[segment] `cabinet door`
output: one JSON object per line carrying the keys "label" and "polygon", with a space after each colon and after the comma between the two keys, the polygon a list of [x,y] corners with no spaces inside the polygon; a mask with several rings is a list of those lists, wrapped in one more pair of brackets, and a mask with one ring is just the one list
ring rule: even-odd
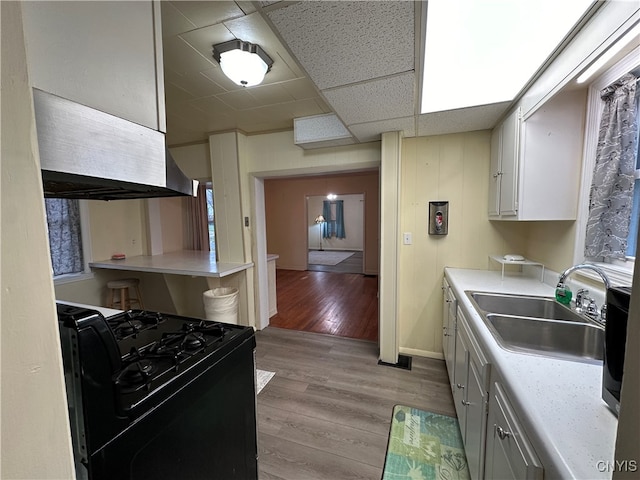
{"label": "cabinet door", "polygon": [[456,313],[457,301],[446,280],[443,280],[443,351],[449,378],[450,385],[453,387],[454,378],[455,356],[455,342],[456,320]]}
{"label": "cabinet door", "polygon": [[500,186],[499,215],[517,215],[518,205],[518,171],[519,145],[521,118],[521,110],[519,107],[508,117],[504,121],[502,127],[502,133],[500,165]]}
{"label": "cabinet door", "polygon": [[495,127],[492,133],[491,142],[490,171],[489,183],[488,216],[498,216],[500,213],[500,190],[501,180],[500,167],[502,151],[502,125],[500,125]]}
{"label": "cabinet door", "polygon": [[467,387],[466,390],[467,397],[466,402],[466,407],[467,411],[466,416],[465,449],[471,477],[474,479],[483,478],[484,460],[485,433],[486,429],[486,406],[487,394],[482,377],[481,371],[474,361],[470,358]]}
{"label": "cabinet door", "polygon": [[488,425],[489,430],[486,437],[485,477],[492,479],[502,479],[527,480],[543,478],[543,468],[515,415],[502,388],[498,383],[494,383],[489,402]]}
{"label": "cabinet door", "polygon": [[[455,356],[454,379],[453,396],[455,407],[459,422],[463,440],[465,436],[466,414],[466,410],[465,406],[466,398],[465,392],[468,376],[468,367],[469,352],[466,340],[463,336],[463,328],[456,328],[455,343]],[[460,318],[460,311],[458,311],[458,318]]]}
{"label": "cabinet door", "polygon": [[153,1],[97,2],[90,1],[48,2],[23,2],[23,18],[25,33],[30,80],[33,87],[159,131],[166,132],[160,2]]}

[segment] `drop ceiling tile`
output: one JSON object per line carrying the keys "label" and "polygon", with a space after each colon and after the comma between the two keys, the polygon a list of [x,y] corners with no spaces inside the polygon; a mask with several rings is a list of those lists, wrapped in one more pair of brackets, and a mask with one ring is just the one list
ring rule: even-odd
{"label": "drop ceiling tile", "polygon": [[256,7],[254,6],[252,1],[248,0],[239,0],[241,1],[236,1],[236,3],[243,11],[246,15],[248,15],[256,11]]}
{"label": "drop ceiling tile", "polygon": [[253,133],[255,134],[271,132],[279,130],[283,130],[292,129],[292,120],[287,120],[277,121],[270,121],[262,123],[256,123],[239,128],[248,133]]}
{"label": "drop ceiling tile", "polygon": [[271,84],[257,86],[251,89],[251,95],[259,101],[261,105],[270,105],[294,101],[295,99],[288,91],[286,87],[286,81],[285,83]]}
{"label": "drop ceiling tile", "polygon": [[198,27],[203,27],[216,24],[234,18],[245,15],[243,11],[235,2],[229,1],[180,1],[171,2],[174,7],[178,10],[192,23]]}
{"label": "drop ceiling tile", "polygon": [[290,114],[293,118],[309,116],[325,113],[329,113],[330,109],[319,99],[305,99],[282,105]]}
{"label": "drop ceiling tile", "polygon": [[254,108],[262,104],[251,94],[249,88],[237,91],[225,93],[217,96],[217,98],[234,109],[239,110]]}
{"label": "drop ceiling tile", "polygon": [[208,113],[212,115],[223,114],[231,116],[237,111],[231,107],[220,100],[215,96],[211,97],[206,97],[193,100],[189,102],[190,106],[203,112]]}
{"label": "drop ceiling tile", "polygon": [[222,24],[218,24],[197,29],[180,35],[181,38],[190,45],[202,55],[207,58],[211,58],[213,63],[214,62],[212,54],[213,45],[229,41],[235,38],[233,34]]}
{"label": "drop ceiling tile", "polygon": [[346,1],[342,2],[299,2],[266,13],[298,60],[319,88],[323,89],[414,70],[415,43],[414,38],[414,2],[395,2]]}
{"label": "drop ceiling tile", "polygon": [[494,104],[448,111],[423,114],[418,117],[418,136],[424,136],[480,130],[493,128],[501,116],[507,109],[511,103],[509,102],[503,102]]}
{"label": "drop ceiling tile", "polygon": [[188,73],[170,81],[174,85],[188,92],[194,97],[207,97],[225,92],[225,89],[215,83],[208,77],[199,72],[195,73]]}
{"label": "drop ceiling tile", "polygon": [[[165,80],[165,96],[167,107],[167,109],[174,104],[185,102],[194,98],[194,95],[169,81]],[[179,77],[176,75],[177,79]]]}
{"label": "drop ceiling tile", "polygon": [[412,71],[411,73],[399,75],[369,82],[323,91],[325,97],[334,110],[346,125],[369,122],[393,118],[407,117],[414,115],[414,75]]}
{"label": "drop ceiling tile", "polygon": [[163,52],[165,69],[171,70],[179,74],[192,73],[204,70],[210,68],[214,65],[214,60],[210,56],[210,60],[197,51],[181,38],[179,36],[175,37],[165,37],[163,40]]}
{"label": "drop ceiling tile", "polygon": [[416,136],[415,117],[404,117],[400,118],[359,124],[349,125],[349,129],[358,140],[362,142],[379,141],[381,132],[402,131],[405,137],[412,137]]}
{"label": "drop ceiling tile", "polygon": [[202,123],[207,121],[207,113],[203,111],[198,109],[192,104],[188,102],[184,102],[177,104],[172,104],[170,108],[167,108],[167,116],[171,116],[182,119],[189,122],[189,123],[200,122]]}
{"label": "drop ceiling tile", "polygon": [[176,35],[196,28],[196,25],[187,18],[174,6],[172,2],[162,1],[161,6],[162,31],[164,37]]}
{"label": "drop ceiling tile", "polygon": [[286,88],[287,92],[297,100],[312,98],[318,97],[318,93],[314,85],[309,79],[305,78],[301,78],[295,80],[289,81],[283,84],[284,88]]}

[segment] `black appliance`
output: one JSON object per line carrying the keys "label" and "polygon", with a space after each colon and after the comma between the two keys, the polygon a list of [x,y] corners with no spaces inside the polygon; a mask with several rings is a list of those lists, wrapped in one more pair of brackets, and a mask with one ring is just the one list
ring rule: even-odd
{"label": "black appliance", "polygon": [[602,390],[602,397],[609,407],[618,416],[620,407],[620,392],[622,384],[629,309],[631,293],[631,287],[613,287],[607,289],[606,298],[607,311],[606,315],[604,356]]}
{"label": "black appliance", "polygon": [[257,441],[255,375],[255,337],[253,328],[140,310],[131,310],[106,318],[95,310],[61,304],[57,305],[77,478],[104,479],[156,480],[163,479],[257,479]]}

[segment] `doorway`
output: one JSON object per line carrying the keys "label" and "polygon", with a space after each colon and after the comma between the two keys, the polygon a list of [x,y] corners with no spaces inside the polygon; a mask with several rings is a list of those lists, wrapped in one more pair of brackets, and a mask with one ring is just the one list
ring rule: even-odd
{"label": "doorway", "polygon": [[[276,277],[277,314],[269,319],[269,324],[278,327],[377,341],[378,332],[379,190],[379,174],[377,169],[361,172],[313,176],[263,179],[266,253],[278,255]],[[346,240],[354,240],[360,232],[362,246],[354,247],[353,262],[357,263],[357,273],[330,271],[335,267],[341,268],[347,265],[309,267],[309,250],[320,250],[320,227],[314,222],[322,211],[322,203],[329,192],[358,192],[357,203],[363,225],[347,231]],[[338,248],[337,238],[322,239],[324,250],[343,251]],[[307,200],[317,196],[317,205]]]}
{"label": "doorway", "polygon": [[364,267],[365,231],[364,227],[365,213],[364,209],[365,201],[364,193],[356,194],[338,194],[307,196],[308,254],[307,270],[341,273],[351,273],[360,274],[364,273]]}

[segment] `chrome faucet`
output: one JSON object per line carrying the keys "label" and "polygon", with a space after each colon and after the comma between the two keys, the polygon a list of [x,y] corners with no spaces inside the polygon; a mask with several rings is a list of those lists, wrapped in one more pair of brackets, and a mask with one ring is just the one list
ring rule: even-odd
{"label": "chrome faucet", "polygon": [[[598,320],[598,310],[595,300],[591,298],[584,298],[585,295],[588,295],[588,290],[581,289],[578,292],[576,299],[576,307],[581,310],[585,301],[589,303],[584,314],[603,323],[606,322],[606,303],[602,307],[600,311],[600,317]],[[565,289],[565,283],[568,277],[575,271],[586,269],[596,272],[601,278],[606,289],[610,289],[611,285],[610,281],[604,271],[600,268],[591,264],[578,264],[567,269],[561,273],[557,287],[559,289]]]}

